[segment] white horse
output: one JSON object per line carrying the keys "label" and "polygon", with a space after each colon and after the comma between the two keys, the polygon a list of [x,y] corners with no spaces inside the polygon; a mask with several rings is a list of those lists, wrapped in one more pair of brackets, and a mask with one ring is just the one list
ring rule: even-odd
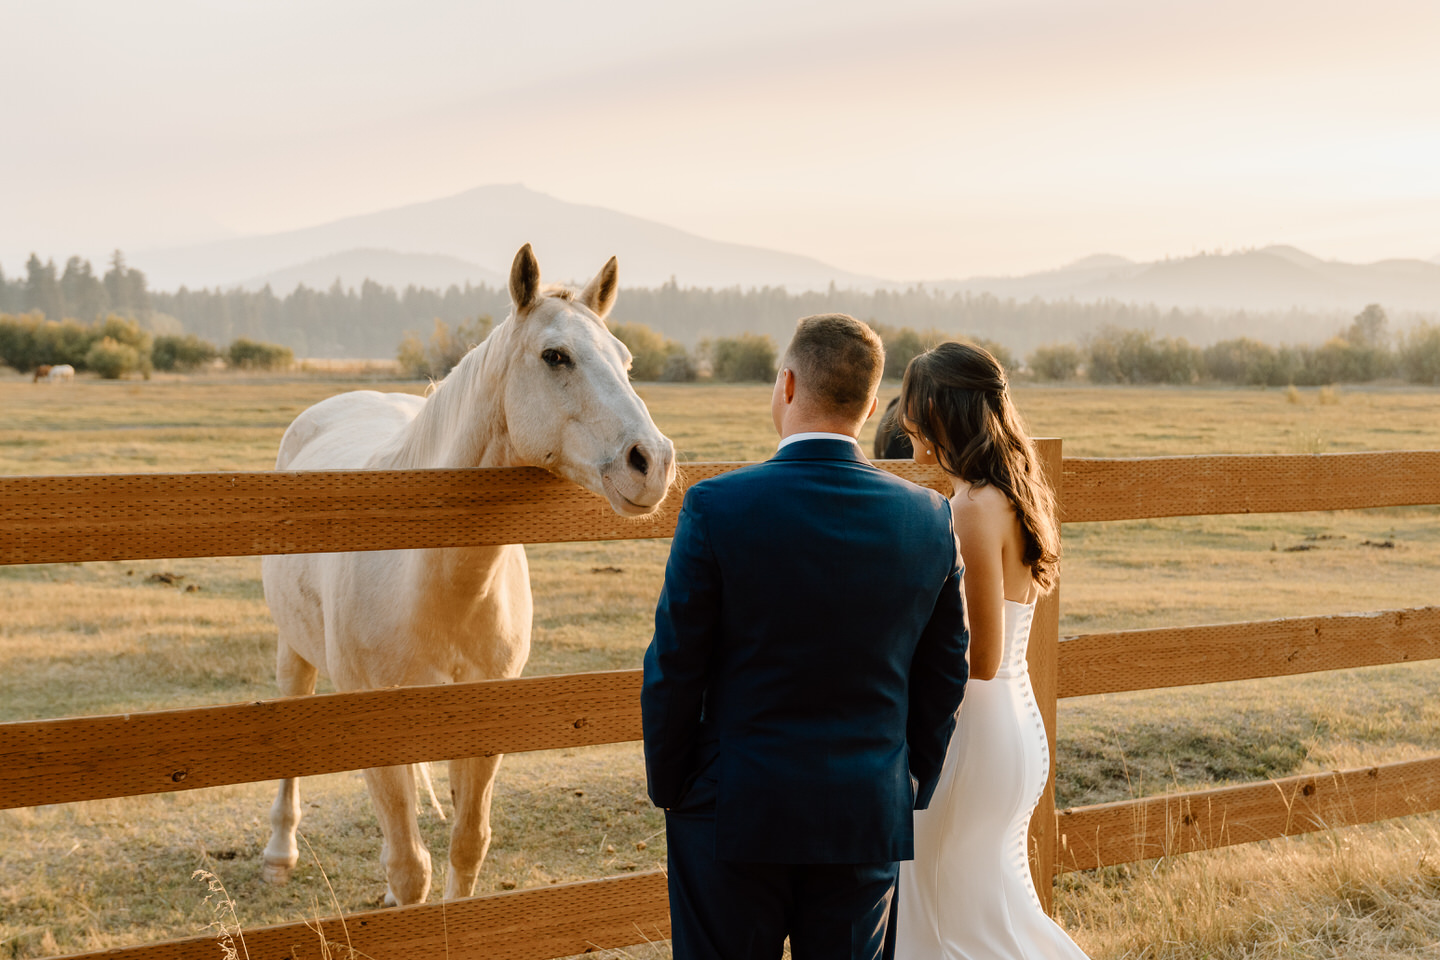
{"label": "white horse", "polygon": [[[277,470],[451,468],[539,465],[607,498],[613,510],[624,516],[641,516],[657,510],[675,477],[673,444],[659,432],[628,380],[630,352],[602,323],[617,297],[617,265],[612,257],[582,291],[540,286],[539,267],[528,243],[516,255],[510,277],[513,312],[425,398],[360,390],[329,398],[301,413],[282,437]],[[311,694],[321,671],[342,691],[519,676],[528,656],[533,606],[524,547],[508,546],[269,556],[261,561],[265,594],[278,628],[277,678],[283,695]],[[417,790],[411,765],[364,771],[384,837],[382,856],[390,905],[422,902],[429,893],[432,863],[417,826]],[[471,895],[491,837],[489,822],[493,783],[500,756],[451,760],[450,781],[455,812],[444,895],[447,899]],[[272,834],[263,856],[262,876],[270,882],[286,882],[297,863],[296,833],[301,811],[296,779],[282,780],[271,814]]]}
{"label": "white horse", "polygon": [[46,379],[48,383],[73,382],[75,375],[75,371],[73,366],[69,364],[60,364],[50,367],[46,375]]}

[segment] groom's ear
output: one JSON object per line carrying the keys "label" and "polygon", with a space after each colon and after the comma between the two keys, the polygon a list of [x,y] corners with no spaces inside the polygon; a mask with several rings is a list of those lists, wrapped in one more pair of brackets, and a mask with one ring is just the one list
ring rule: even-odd
{"label": "groom's ear", "polygon": [[871,404],[862,422],[867,421],[873,416],[878,408],[878,396],[874,396],[872,400]]}
{"label": "groom's ear", "polygon": [[787,404],[792,403],[794,399],[796,382],[794,372],[790,368],[786,367],[781,369],[780,376],[783,384],[782,391],[784,399]]}

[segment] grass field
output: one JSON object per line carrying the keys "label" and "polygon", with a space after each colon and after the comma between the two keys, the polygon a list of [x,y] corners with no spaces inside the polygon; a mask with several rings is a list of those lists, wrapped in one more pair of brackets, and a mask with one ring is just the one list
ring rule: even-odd
{"label": "grass field", "polygon": [[[376,904],[383,891],[378,829],[357,773],[307,779],[303,831],[316,853],[287,888],[268,888],[257,880],[272,784],[257,784],[163,796],[0,812],[0,956],[28,957],[194,934],[210,921],[193,870],[204,865],[223,877],[246,927],[333,911],[321,867],[345,911]],[[1396,823],[1065,877],[1057,900],[1061,921],[1096,958],[1433,957],[1440,931],[1440,818],[1410,818]],[[273,634],[253,558],[0,567],[0,721],[223,702],[273,696]],[[1061,632],[1241,620],[1434,604],[1440,582],[1440,508],[1066,525]],[[1058,770],[1061,806],[1440,752],[1439,665],[1416,665],[1062,702]],[[354,387],[421,392],[422,384],[311,378],[203,378],[49,386],[0,379],[0,474],[268,469],[285,426],[304,406]],[[1061,436],[1068,455],[1096,456],[1440,448],[1440,391],[1396,388],[1355,391],[1021,387],[1016,398],[1036,435]],[[662,821],[646,802],[636,744],[507,757],[497,786],[496,837],[480,888],[497,890],[655,867],[664,861]],[[530,547],[537,610],[529,674],[639,666],[668,543],[639,541]],[[639,390],[685,459],[761,459],[774,450],[766,386],[642,385]],[[433,852],[442,852],[447,824],[425,817]]]}

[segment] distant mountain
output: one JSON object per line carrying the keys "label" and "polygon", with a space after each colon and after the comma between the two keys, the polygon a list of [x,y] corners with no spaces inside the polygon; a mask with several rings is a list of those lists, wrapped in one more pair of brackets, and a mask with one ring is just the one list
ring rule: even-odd
{"label": "distant mountain", "polygon": [[1393,259],[1364,265],[1323,260],[1290,246],[1273,246],[1258,250],[1138,263],[1111,256],[1089,257],[1064,268],[1016,277],[982,277],[926,285],[947,292],[984,293],[1021,300],[1033,298],[1093,301],[1109,299],[1191,309],[1287,310],[1293,308],[1357,311],[1370,302],[1390,308],[1440,313],[1440,263],[1411,259]]}
{"label": "distant mountain", "polygon": [[1035,298],[1046,299],[1062,299],[1076,296],[1075,291],[1093,285],[1127,278],[1144,271],[1147,266],[1118,256],[1101,254],[1083,258],[1060,268],[1016,277],[979,277],[961,281],[943,281],[926,285],[947,292],[989,293],[999,297],[1026,300]]}
{"label": "distant mountain", "polygon": [[[156,288],[231,286],[270,276],[300,274],[314,262],[359,249],[448,257],[506,276],[516,251],[524,242],[532,242],[546,279],[576,281],[589,279],[611,254],[619,257],[621,282],[628,286],[658,286],[673,278],[683,287],[784,286],[792,290],[821,290],[831,285],[872,289],[885,281],[836,269],[810,257],[709,240],[666,225],[594,206],[568,203],[518,185],[492,185],[440,199],[282,233],[240,238],[134,256]],[[411,282],[403,271],[395,275],[397,286]],[[408,264],[417,270],[432,268],[416,260]]]}
{"label": "distant mountain", "polygon": [[1134,261],[1121,256],[1110,254],[1098,254],[1085,257],[1057,269],[1066,272],[1122,268],[1134,265]]}
{"label": "distant mountain", "polygon": [[359,288],[365,280],[402,290],[409,286],[443,290],[450,286],[481,285],[500,287],[507,283],[506,275],[454,257],[432,254],[411,254],[379,249],[355,249],[309,261],[300,265],[268,273],[242,282],[240,286],[247,290],[258,290],[269,284],[274,293],[284,296],[302,284],[313,289],[328,289],[338,280],[344,289]]}

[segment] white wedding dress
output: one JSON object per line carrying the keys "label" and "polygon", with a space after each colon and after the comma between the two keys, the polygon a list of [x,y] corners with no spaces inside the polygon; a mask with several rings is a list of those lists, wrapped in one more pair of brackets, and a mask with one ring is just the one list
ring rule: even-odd
{"label": "white wedding dress", "polygon": [[900,863],[896,944],[896,960],[1086,960],[1085,955],[1042,908],[1033,884],[1027,854],[1028,824],[1049,775],[1049,753],[1045,730],[1029,678],[1026,653],[1035,604],[1004,601],[1004,646],[1002,663],[994,679],[969,681],[937,789],[927,810],[915,812],[915,860]]}

